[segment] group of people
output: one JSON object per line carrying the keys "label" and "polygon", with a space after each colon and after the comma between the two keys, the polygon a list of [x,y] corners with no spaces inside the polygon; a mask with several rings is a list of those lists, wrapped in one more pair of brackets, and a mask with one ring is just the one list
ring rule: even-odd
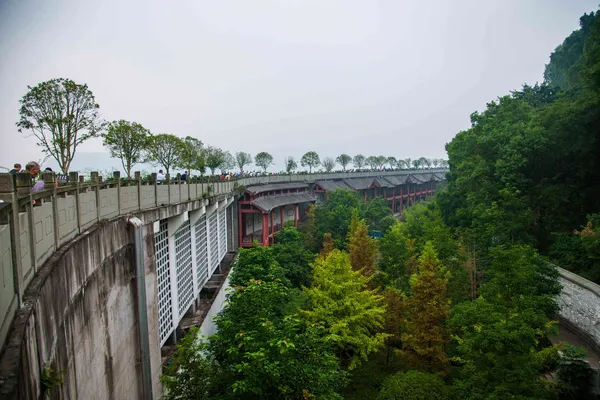
{"label": "group of people", "polygon": [[[34,182],[35,182],[31,190],[32,193],[39,192],[45,188],[45,183],[40,174],[41,166],[36,161],[32,161],[27,163],[23,171],[21,163],[15,163],[13,168],[8,172],[13,175],[13,180],[16,184],[16,174],[20,172],[26,172],[30,173]],[[47,167],[43,172],[54,172],[51,168]]]}

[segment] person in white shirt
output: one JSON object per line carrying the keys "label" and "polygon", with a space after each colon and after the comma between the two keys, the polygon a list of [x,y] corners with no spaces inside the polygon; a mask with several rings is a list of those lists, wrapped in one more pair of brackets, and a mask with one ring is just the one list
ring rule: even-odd
{"label": "person in white shirt", "polygon": [[162,169],[157,173],[157,179],[156,177],[157,183],[158,184],[162,184],[166,177],[165,176]]}

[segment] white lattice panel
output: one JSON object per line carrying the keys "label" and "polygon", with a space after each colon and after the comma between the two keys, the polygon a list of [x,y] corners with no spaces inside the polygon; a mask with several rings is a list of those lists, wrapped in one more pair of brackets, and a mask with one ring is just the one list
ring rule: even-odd
{"label": "white lattice panel", "polygon": [[221,261],[225,255],[227,251],[227,237],[226,214],[226,209],[222,208],[219,212],[218,219],[219,229],[219,261]]}
{"label": "white lattice panel", "polygon": [[194,299],[193,287],[192,254],[190,223],[188,219],[175,234],[175,247],[176,269],[177,282],[178,310],[180,319],[192,303]]}
{"label": "white lattice panel", "polygon": [[169,265],[169,252],[168,239],[167,220],[161,220],[159,233],[155,233],[155,248],[158,283],[158,302],[159,328],[160,344],[162,346],[172,331],[173,327],[173,321],[171,297],[171,283]]}
{"label": "white lattice panel", "polygon": [[214,272],[218,268],[220,260],[218,253],[218,231],[217,216],[217,212],[213,212],[208,218],[208,232],[209,254],[209,259],[210,273]]}
{"label": "white lattice panel", "polygon": [[209,268],[207,235],[206,220],[206,216],[202,215],[195,225],[196,243],[196,258],[197,284],[199,290],[201,290],[206,281],[209,279]]}

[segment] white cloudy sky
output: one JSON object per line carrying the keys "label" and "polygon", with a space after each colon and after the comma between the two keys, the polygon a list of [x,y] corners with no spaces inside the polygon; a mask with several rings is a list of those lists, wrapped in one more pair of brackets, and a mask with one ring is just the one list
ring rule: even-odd
{"label": "white cloudy sky", "polygon": [[[284,156],[300,157],[306,150],[315,150],[322,156],[336,156],[341,153],[409,157],[445,157],[444,146],[457,132],[468,127],[471,112],[485,108],[485,103],[522,85],[542,80],[543,69],[551,51],[578,26],[578,19],[583,13],[598,9],[598,0],[527,0],[483,1],[479,0],[431,1],[405,0],[220,0],[140,1],[92,0],[0,0],[0,166],[42,158],[34,140],[17,132],[19,99],[27,92],[27,85],[62,76],[89,85],[100,105],[103,118],[138,121],[153,132],[195,136],[210,144],[232,151],[271,152],[277,163],[273,170],[282,169]],[[100,140],[87,142],[75,157],[74,169],[116,167],[119,162],[106,157]]]}

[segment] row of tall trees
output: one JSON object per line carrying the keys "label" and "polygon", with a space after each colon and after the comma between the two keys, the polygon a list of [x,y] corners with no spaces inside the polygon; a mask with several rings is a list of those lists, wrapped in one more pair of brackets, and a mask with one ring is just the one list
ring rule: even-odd
{"label": "row of tall trees", "polygon": [[[29,91],[21,100],[20,119],[17,123],[20,132],[30,132],[36,139],[44,154],[55,159],[63,173],[67,173],[78,148],[84,141],[101,136],[112,157],[119,159],[127,176],[130,177],[133,166],[143,162],[148,162],[163,167],[168,174],[174,167],[197,171],[203,174],[208,167],[213,175],[216,169],[231,170],[238,168],[242,171],[253,163],[265,171],[275,162],[273,156],[266,152],[260,152],[253,158],[249,153],[241,151],[234,154],[212,146],[205,146],[201,140],[190,136],[183,138],[170,134],[152,134],[149,129],[136,122],[120,120],[109,123],[101,119],[98,112],[99,106],[93,94],[86,84],[78,84],[71,80],[59,78],[40,83],[34,87],[28,87]],[[359,154],[353,158],[344,153],[336,158],[326,157],[321,160],[317,152],[309,151],[300,158],[300,166],[308,168],[310,172],[321,165],[325,171],[330,172],[339,164],[345,172],[351,161],[358,170],[366,166],[372,169],[380,169],[386,166],[399,169],[445,167],[446,161],[439,159],[397,160],[393,157],[365,157]],[[298,164],[293,157],[286,157],[285,162],[286,172],[290,173],[298,168]]]}

